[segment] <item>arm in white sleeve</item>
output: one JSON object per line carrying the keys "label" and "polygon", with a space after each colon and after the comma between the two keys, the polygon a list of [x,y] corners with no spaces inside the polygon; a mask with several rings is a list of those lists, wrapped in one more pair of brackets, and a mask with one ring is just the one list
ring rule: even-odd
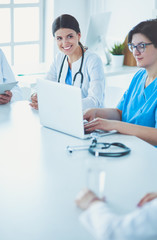
{"label": "arm in white sleeve", "polygon": [[95,54],[91,56],[89,54],[89,57],[85,67],[86,67],[87,75],[84,72],[84,78],[88,76],[89,82],[88,94],[87,97],[83,98],[82,102],[83,108],[83,110],[90,108],[95,108],[104,107],[104,102],[105,84],[105,77],[103,65],[101,59]]}
{"label": "arm in white sleeve", "polygon": [[144,239],[146,240],[157,239],[157,198],[141,207],[130,213],[122,216],[112,213],[110,209],[106,206],[108,205],[102,202],[93,204],[91,207],[81,214],[80,220],[87,230],[93,234],[97,239],[110,240],[140,240]]}
{"label": "arm in white sleeve", "polygon": [[12,96],[11,102],[15,101],[19,101],[23,100],[23,97],[22,92],[19,86],[18,85],[14,87],[11,91],[13,95]]}
{"label": "arm in white sleeve", "polygon": [[[3,77],[3,82],[6,83],[15,82],[16,80],[11,68],[9,65],[7,60],[3,52],[1,51],[3,50],[0,50],[1,66],[1,73]],[[16,101],[21,100],[23,99],[22,92],[19,86],[18,85],[14,87],[11,91],[13,95],[11,101]]]}

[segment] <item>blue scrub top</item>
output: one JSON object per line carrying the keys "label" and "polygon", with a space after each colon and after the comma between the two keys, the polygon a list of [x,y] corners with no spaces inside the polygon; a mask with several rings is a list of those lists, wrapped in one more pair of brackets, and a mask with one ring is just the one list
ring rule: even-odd
{"label": "blue scrub top", "polygon": [[149,127],[153,127],[157,128],[157,78],[150,84],[145,88],[145,82],[147,77],[147,73],[145,69],[140,69],[134,76],[128,90],[125,92],[117,107],[119,109],[122,111],[122,121],[135,124]]}
{"label": "blue scrub top", "polygon": [[65,83],[69,85],[72,85],[72,73],[70,67],[68,67],[68,70],[66,78]]}

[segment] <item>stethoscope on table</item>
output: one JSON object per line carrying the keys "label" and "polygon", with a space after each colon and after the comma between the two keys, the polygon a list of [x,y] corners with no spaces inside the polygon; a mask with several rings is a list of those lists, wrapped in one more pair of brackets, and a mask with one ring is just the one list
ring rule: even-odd
{"label": "stethoscope on table", "polygon": [[[91,141],[93,142],[89,145],[81,146],[67,146],[67,149],[69,153],[72,153],[74,151],[83,150],[87,150],[93,155],[97,157],[99,156],[110,157],[118,157],[126,155],[130,153],[131,149],[125,145],[121,143],[117,142],[110,143],[102,142],[98,142],[96,138],[95,138]],[[110,149],[112,147],[117,147],[115,148],[121,151],[106,151],[106,149]]]}
{"label": "stethoscope on table", "polygon": [[[73,86],[76,80],[76,78],[79,74],[81,76],[80,87],[81,88],[82,88],[83,80],[83,76],[82,69],[84,58],[84,51],[83,47],[79,44],[81,48],[82,52],[82,57],[80,67],[78,72],[76,72],[75,76],[74,74],[73,82]],[[59,83],[60,81],[60,80],[64,64],[65,60],[67,56],[68,55],[65,55],[62,62],[59,74],[58,81]]]}

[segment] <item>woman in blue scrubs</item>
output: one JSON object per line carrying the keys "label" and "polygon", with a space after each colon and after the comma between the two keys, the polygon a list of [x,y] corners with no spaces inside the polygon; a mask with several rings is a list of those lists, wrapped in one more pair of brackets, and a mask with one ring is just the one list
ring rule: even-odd
{"label": "woman in blue scrubs", "polygon": [[96,129],[107,130],[112,130],[114,129],[123,134],[133,135],[138,137],[144,140],[153,145],[157,146],[157,32],[157,19],[151,19],[153,20],[144,21],[135,26],[129,33],[128,38],[128,46],[130,50],[133,54],[137,63],[137,66],[141,68],[134,76],[130,85],[128,89],[124,94],[121,100],[118,105],[116,109],[98,109],[96,108],[88,110],[84,115],[84,118],[90,122],[85,125],[85,131],[92,131]]}

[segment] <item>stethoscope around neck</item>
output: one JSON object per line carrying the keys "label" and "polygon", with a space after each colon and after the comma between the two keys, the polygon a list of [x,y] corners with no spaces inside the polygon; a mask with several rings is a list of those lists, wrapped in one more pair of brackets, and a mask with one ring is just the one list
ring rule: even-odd
{"label": "stethoscope around neck", "polygon": [[[81,79],[80,82],[80,88],[82,88],[83,80],[83,76],[82,69],[84,58],[84,50],[81,44],[79,43],[80,48],[81,46],[82,53],[82,57],[80,67],[78,72],[76,72],[75,76],[74,74],[73,82],[73,86],[76,80],[76,78],[79,74],[81,78],[79,79]],[[67,57],[67,55],[65,55],[62,62],[59,74],[58,81],[59,83],[60,81],[61,76],[63,68],[63,67],[65,60]]]}

